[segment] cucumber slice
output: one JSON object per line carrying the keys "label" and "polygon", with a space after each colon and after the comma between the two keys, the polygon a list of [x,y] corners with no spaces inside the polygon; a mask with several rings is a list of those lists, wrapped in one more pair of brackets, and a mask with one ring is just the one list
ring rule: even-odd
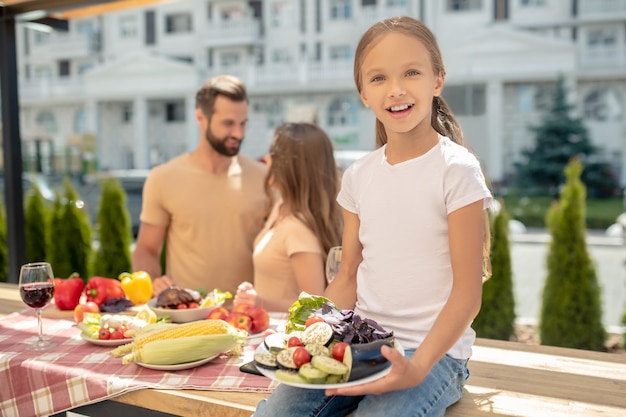
{"label": "cucumber slice", "polygon": [[301,383],[303,384],[308,382],[299,375],[298,371],[281,369],[277,369],[275,373],[276,378],[281,381],[293,383]]}
{"label": "cucumber slice", "polygon": [[254,358],[256,365],[267,369],[275,369],[278,367],[275,355],[268,353],[258,353],[254,355]]}
{"label": "cucumber slice", "polygon": [[333,358],[325,356],[314,356],[311,360],[312,366],[322,371],[327,374],[339,375],[343,375],[347,373],[349,368],[346,364],[340,362]]}
{"label": "cucumber slice", "polygon": [[327,378],[328,374],[319,369],[315,367],[310,363],[304,363],[300,368],[298,372],[301,377],[305,379],[308,383],[317,384],[321,384],[325,383]]}
{"label": "cucumber slice", "polygon": [[328,384],[334,384],[344,382],[343,379],[343,375],[337,375],[329,374],[326,379],[325,383]]}

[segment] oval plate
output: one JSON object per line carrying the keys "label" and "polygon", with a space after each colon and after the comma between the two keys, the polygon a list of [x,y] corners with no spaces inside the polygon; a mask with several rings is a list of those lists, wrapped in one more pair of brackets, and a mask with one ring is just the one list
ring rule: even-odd
{"label": "oval plate", "polygon": [[196,361],[173,365],[159,365],[147,364],[139,362],[134,362],[138,365],[149,369],[163,371],[173,371],[189,369],[203,365],[218,357],[220,353],[216,354],[216,355],[203,359]]}
{"label": "oval plate", "polygon": [[92,344],[100,346],[114,347],[129,343],[130,343],[134,340],[132,338],[118,339],[113,339],[103,340],[90,338],[81,333],[80,335],[82,339]]}
{"label": "oval plate", "polygon": [[[383,370],[364,378],[357,380],[348,382],[332,384],[310,384],[286,382],[278,379],[275,375],[275,371],[258,366],[258,370],[265,376],[279,383],[291,386],[308,389],[319,389],[338,388],[354,386],[363,384],[374,381],[388,374],[392,367],[390,366]],[[269,352],[264,343],[260,343],[255,352],[256,353],[269,353]],[[395,348],[404,355],[404,350],[397,340],[395,342]]]}

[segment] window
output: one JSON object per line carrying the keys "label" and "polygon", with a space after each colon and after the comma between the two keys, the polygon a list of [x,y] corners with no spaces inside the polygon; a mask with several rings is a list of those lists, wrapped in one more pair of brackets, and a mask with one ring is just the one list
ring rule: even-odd
{"label": "window", "polygon": [[135,16],[121,16],[119,22],[119,26],[120,34],[119,34],[121,38],[133,38],[137,36],[137,21]]}
{"label": "window", "polygon": [[236,6],[231,6],[229,7],[223,7],[220,11],[221,20],[223,21],[227,21],[240,20],[243,16],[243,14],[242,9]]}
{"label": "window", "polygon": [[36,117],[36,122],[37,126],[47,133],[51,135],[57,133],[57,126],[55,117],[53,113],[49,111],[41,111]]}
{"label": "window", "polygon": [[327,124],[330,126],[353,126],[357,125],[357,114],[358,108],[353,98],[339,98],[332,101],[328,109],[327,116]]}
{"label": "window", "polygon": [[331,61],[352,61],[352,48],[348,45],[340,45],[338,46],[331,46],[329,52]]}
{"label": "window", "polygon": [[617,33],[616,29],[612,28],[598,28],[589,30],[587,38],[587,45],[591,48],[610,48],[614,47],[617,43]]}
{"label": "window", "polygon": [[352,11],[351,0],[330,0],[330,20],[348,20],[352,18]]}
{"label": "window", "polygon": [[282,123],[284,119],[283,115],[284,111],[284,106],[280,101],[276,100],[267,104],[266,109],[267,114],[268,128],[272,129],[276,127]]}
{"label": "window", "polygon": [[407,5],[407,1],[409,0],[387,0],[386,2],[386,6],[389,7],[406,7]]}
{"label": "window", "polygon": [[84,107],[82,107],[76,112],[74,120],[74,132],[80,134],[84,134],[87,130],[87,113]]}
{"label": "window", "polygon": [[292,61],[291,56],[288,50],[286,49],[276,49],[272,51],[271,59],[273,63],[289,63]]}
{"label": "window", "polygon": [[236,52],[225,52],[221,54],[220,59],[220,63],[222,67],[226,67],[235,66],[239,65],[240,61],[240,54]]}
{"label": "window", "polygon": [[377,0],[361,0],[361,3],[363,7],[371,6],[375,7],[377,3]]}
{"label": "window", "polygon": [[185,110],[184,101],[180,100],[181,101],[177,101],[169,102],[165,103],[166,122],[185,122]]}
{"label": "window", "polygon": [[62,60],[58,62],[58,73],[60,77],[69,77],[70,75],[70,61],[68,60]]}
{"label": "window", "polygon": [[192,28],[192,19],[190,14],[186,13],[178,13],[176,14],[170,14],[165,17],[166,21],[166,30],[165,28],[166,33],[174,33],[191,32]]}
{"label": "window", "polygon": [[622,97],[614,90],[608,87],[602,87],[596,89],[586,96],[584,102],[584,112],[585,118],[594,120],[595,121],[615,121],[622,120],[623,118],[624,107]]}
{"label": "window", "polygon": [[482,0],[447,0],[447,11],[463,11],[478,10],[482,9]]}
{"label": "window", "polygon": [[316,42],[315,45],[314,59],[316,62],[320,62],[322,59],[322,46],[321,42]]}
{"label": "window", "polygon": [[523,7],[544,6],[546,5],[546,0],[520,0],[520,5]]}
{"label": "window", "polygon": [[454,113],[460,116],[477,116],[484,115],[486,110],[486,89],[485,85],[479,84],[468,84],[464,85],[453,85],[445,87],[442,95]]}
{"label": "window", "polygon": [[77,73],[79,74],[83,74],[90,70],[94,65],[91,63],[82,63],[78,65]]}
{"label": "window", "polygon": [[271,26],[276,27],[288,27],[293,26],[296,21],[296,16],[293,1],[275,1],[271,6],[271,11],[270,16]]}
{"label": "window", "polygon": [[123,124],[128,124],[132,122],[133,118],[133,107],[132,103],[123,103],[121,107],[121,119]]}
{"label": "window", "polygon": [[145,41],[146,45],[154,45],[156,42],[156,24],[155,13],[152,9],[145,12],[145,25],[146,29],[145,36]]}

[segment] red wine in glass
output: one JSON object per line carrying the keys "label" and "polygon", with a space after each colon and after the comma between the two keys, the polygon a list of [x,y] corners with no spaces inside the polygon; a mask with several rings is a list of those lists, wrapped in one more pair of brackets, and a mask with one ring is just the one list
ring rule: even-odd
{"label": "red wine in glass", "polygon": [[45,262],[38,262],[22,265],[20,272],[19,285],[20,296],[25,304],[36,311],[38,323],[38,340],[29,346],[30,349],[37,350],[45,350],[55,345],[43,338],[42,323],[42,310],[52,301],[54,294],[54,277],[50,263]]}
{"label": "red wine in glass", "polygon": [[43,283],[28,283],[20,287],[20,295],[25,304],[34,309],[46,307],[52,299],[54,294],[54,288],[53,284]]}

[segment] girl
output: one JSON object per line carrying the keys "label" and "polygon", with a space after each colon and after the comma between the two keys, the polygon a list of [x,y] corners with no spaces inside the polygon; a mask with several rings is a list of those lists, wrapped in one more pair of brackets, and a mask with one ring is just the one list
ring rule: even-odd
{"label": "girl", "polygon": [[260,305],[270,311],[287,311],[301,291],[313,294],[322,294],[326,286],[325,271],[325,261],[329,249],[340,244],[342,221],[341,211],[335,200],[339,186],[338,171],[334,160],[332,143],[324,131],[310,123],[286,123],[276,129],[268,158],[269,171],[266,180],[266,190],[270,196],[277,193],[280,197],[276,202],[264,227],[255,240],[253,256],[254,274],[254,286],[246,281],[240,285],[234,300],[235,305],[243,303]]}
{"label": "girl", "polygon": [[485,221],[485,210],[492,199],[479,163],[464,145],[460,128],[441,96],[445,77],[441,54],[434,35],[425,25],[409,16],[378,22],[363,35],[355,53],[354,79],[362,101],[377,117],[377,141],[381,147],[354,163],[345,173],[337,200],[343,209],[344,223],[342,263],[338,274],[324,294],[340,308],[353,309],[361,316],[373,319],[393,333],[405,350],[405,356],[395,349],[383,347],[382,353],[392,364],[390,373],[374,382],[337,389],[317,390],[298,389],[281,384],[267,401],[259,404],[255,416],[343,416],[352,411],[351,416],[443,416],[447,407],[459,400],[468,375],[467,364],[475,337],[470,325],[481,305],[484,248],[488,246],[488,227]]}

